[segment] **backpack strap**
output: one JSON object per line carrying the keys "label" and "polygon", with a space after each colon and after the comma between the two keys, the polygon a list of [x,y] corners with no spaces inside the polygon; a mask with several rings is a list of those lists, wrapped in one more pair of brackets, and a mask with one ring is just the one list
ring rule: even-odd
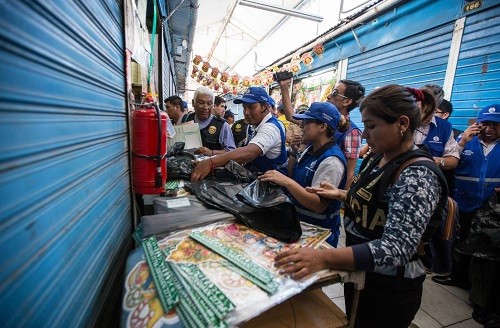
{"label": "backpack strap", "polygon": [[458,205],[456,201],[449,197],[448,196],[447,203],[447,212],[446,219],[443,232],[441,238],[445,240],[452,240],[452,239],[454,235],[454,230],[456,230],[456,226],[455,224],[458,207]]}
{"label": "backpack strap", "polygon": [[433,162],[430,158],[426,157],[416,157],[407,161],[400,166],[397,170],[393,177],[392,183],[390,184],[394,184],[402,171],[407,167],[416,162],[423,161]]}

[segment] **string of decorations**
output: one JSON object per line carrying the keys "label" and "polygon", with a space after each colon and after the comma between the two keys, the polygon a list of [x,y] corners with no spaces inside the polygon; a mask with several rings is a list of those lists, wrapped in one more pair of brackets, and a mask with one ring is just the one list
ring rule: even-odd
{"label": "string of decorations", "polygon": [[318,56],[322,56],[325,50],[323,44],[316,44],[312,50],[301,55],[296,54],[292,57],[291,61],[281,66],[276,66],[269,67],[258,73],[253,76],[247,76],[241,77],[238,73],[230,74],[227,72],[221,72],[218,67],[212,67],[208,61],[204,61],[201,55],[195,55],[192,61],[194,65],[192,66],[191,77],[201,84],[223,94],[232,93],[236,95],[251,86],[261,86],[266,87],[273,83],[273,73],[280,71],[289,71],[296,75],[301,71],[302,65],[310,69],[314,61],[314,57]]}

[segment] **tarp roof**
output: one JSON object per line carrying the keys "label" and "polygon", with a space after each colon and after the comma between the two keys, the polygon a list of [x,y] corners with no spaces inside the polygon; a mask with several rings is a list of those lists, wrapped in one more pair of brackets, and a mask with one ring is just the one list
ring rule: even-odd
{"label": "tarp roof", "polygon": [[[192,66],[192,60],[195,55],[199,55],[213,67],[217,67],[220,71],[243,76],[252,75],[261,70],[293,50],[338,25],[341,20],[364,10],[378,0],[355,0],[345,1],[319,0],[248,0],[248,2],[258,2],[288,9],[292,9],[318,16],[323,16],[322,23],[255,8],[244,6],[241,0],[170,0],[166,2],[170,12],[182,2],[177,11],[189,4],[192,10],[196,1],[196,24],[192,25],[191,16],[186,16],[174,14],[172,18],[171,27],[176,26],[189,32],[182,37],[188,41],[188,37],[192,35],[192,50],[187,64]],[[187,69],[187,89],[194,89],[199,85],[189,77],[192,68],[186,66],[182,69]]]}

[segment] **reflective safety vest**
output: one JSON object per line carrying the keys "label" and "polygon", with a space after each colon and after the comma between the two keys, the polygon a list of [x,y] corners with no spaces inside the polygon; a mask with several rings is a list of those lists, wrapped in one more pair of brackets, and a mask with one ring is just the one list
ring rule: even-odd
{"label": "reflective safety vest", "polygon": [[445,147],[448,140],[451,134],[452,128],[451,124],[447,121],[438,117],[435,117],[436,125],[430,123],[428,134],[423,142],[427,147],[429,151],[433,157],[441,157],[444,153]]}
{"label": "reflective safety vest", "polygon": [[[340,159],[344,167],[344,173],[338,188],[343,189],[346,181],[346,161],[345,157],[337,144],[330,142],[314,153],[309,151],[313,149],[311,145],[300,159],[295,165],[293,172],[293,180],[300,184],[304,188],[312,185],[312,181],[315,173],[322,161],[329,157],[334,156]],[[332,233],[336,233],[338,229],[340,221],[339,211],[342,203],[338,200],[330,201],[326,210],[320,214],[309,210],[298,202],[293,196],[289,195],[292,202],[296,207],[297,213],[299,220],[331,229]]]}
{"label": "reflective safety vest", "polygon": [[471,213],[480,207],[493,193],[495,188],[500,187],[500,147],[498,142],[487,156],[484,156],[483,147],[478,138],[473,136],[473,139],[466,144],[461,154],[459,162],[456,168],[454,199],[457,201],[460,211]]}
{"label": "reflective safety vest", "polygon": [[[280,155],[276,158],[272,159],[265,156],[265,154],[259,156],[252,161],[246,164],[245,167],[250,170],[254,172],[261,172],[263,173],[269,170],[277,170],[282,173],[286,174],[287,170],[287,162],[286,139],[283,125],[279,123],[275,117],[272,116],[265,122],[274,124],[278,129],[280,133],[281,141],[281,148]],[[247,137],[247,145],[251,140],[255,131],[251,131],[251,135],[250,132]]]}

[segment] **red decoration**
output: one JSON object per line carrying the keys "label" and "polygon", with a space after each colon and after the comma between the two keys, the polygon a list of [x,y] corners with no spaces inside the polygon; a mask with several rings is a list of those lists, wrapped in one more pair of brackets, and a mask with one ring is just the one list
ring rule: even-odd
{"label": "red decoration", "polygon": [[213,78],[217,78],[219,74],[219,69],[217,67],[213,67],[211,71],[211,73],[210,73]]}
{"label": "red decoration", "polygon": [[210,64],[207,62],[203,62],[202,69],[201,67],[202,71],[207,72],[208,72],[209,68],[210,68]]}
{"label": "red decoration", "polygon": [[194,60],[193,58],[193,62],[196,66],[197,65],[202,61],[202,57],[199,55],[195,55]]}
{"label": "red decoration", "polygon": [[225,83],[226,82],[227,82],[229,78],[229,74],[227,72],[223,72],[221,75],[221,76],[220,80]]}
{"label": "red decoration", "polygon": [[318,44],[313,47],[313,51],[316,55],[320,55],[324,53],[325,49],[323,45],[322,44]]}
{"label": "red decoration", "polygon": [[306,52],[308,53],[304,53],[301,57],[302,62],[307,66],[310,66],[314,60],[311,54],[312,53]]}
{"label": "red decoration", "polygon": [[236,74],[235,74],[231,76],[231,81],[229,82],[233,85],[237,85],[239,83],[239,79],[240,79],[238,75]]}

